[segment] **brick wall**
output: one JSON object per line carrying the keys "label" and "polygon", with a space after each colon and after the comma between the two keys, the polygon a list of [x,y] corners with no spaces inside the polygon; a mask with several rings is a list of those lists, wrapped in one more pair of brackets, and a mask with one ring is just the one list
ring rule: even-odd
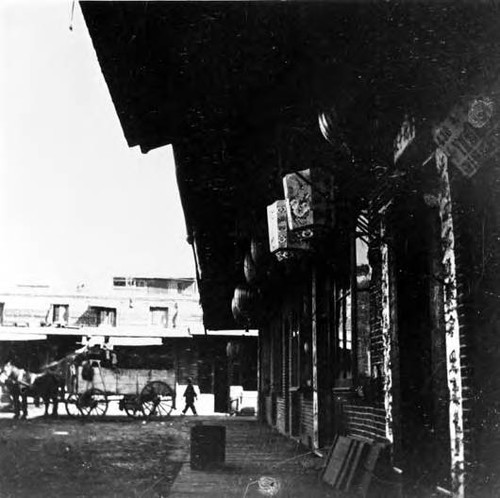
{"label": "brick wall", "polygon": [[343,406],[343,411],[345,418],[345,428],[348,435],[374,440],[386,440],[385,427],[385,408],[380,404],[377,406],[365,404],[347,404]]}
{"label": "brick wall", "polygon": [[276,402],[277,408],[276,427],[281,433],[286,434],[286,425],[285,419],[286,415],[285,406],[285,399],[282,397],[278,397]]}
{"label": "brick wall", "polygon": [[314,435],[313,426],[313,402],[312,398],[308,398],[303,395],[301,397],[300,426],[300,440],[303,445],[307,447],[312,447]]}

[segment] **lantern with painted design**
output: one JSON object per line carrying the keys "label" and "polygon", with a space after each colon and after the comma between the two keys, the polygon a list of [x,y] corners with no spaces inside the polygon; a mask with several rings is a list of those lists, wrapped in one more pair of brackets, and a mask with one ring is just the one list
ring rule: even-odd
{"label": "lantern with painted design", "polygon": [[320,168],[314,168],[288,174],[283,179],[283,183],[285,195],[289,228],[300,238],[309,239],[317,235],[324,234],[333,229],[335,222],[333,186],[333,176],[330,171]]}
{"label": "lantern with painted design", "polygon": [[287,218],[286,200],[277,200],[271,205],[267,206],[267,211],[269,235],[269,242],[270,252],[274,254],[279,261],[291,259],[303,254],[311,248],[307,240],[302,240],[294,233],[290,230]]}

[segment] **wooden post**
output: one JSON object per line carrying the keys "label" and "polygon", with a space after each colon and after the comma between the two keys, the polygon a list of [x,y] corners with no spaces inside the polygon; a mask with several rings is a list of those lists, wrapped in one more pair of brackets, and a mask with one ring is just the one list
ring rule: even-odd
{"label": "wooden post", "polygon": [[353,385],[358,385],[358,363],[357,359],[358,355],[358,298],[357,275],[356,231],[356,224],[352,229],[352,234],[350,238],[350,253],[349,264],[351,269],[350,274],[351,302],[351,339],[352,357],[357,360],[352,362],[352,373]]}
{"label": "wooden post", "polygon": [[463,498],[465,494],[464,484],[465,480],[463,426],[463,396],[461,370],[460,338],[459,323],[457,309],[457,282],[454,243],[454,231],[452,215],[451,198],[446,155],[438,149],[436,153],[436,165],[440,179],[439,210],[441,222],[441,242],[443,249],[442,258],[444,297],[445,345],[447,361],[449,400],[449,423],[451,450],[451,463],[452,493],[455,498]]}
{"label": "wooden post", "polygon": [[386,422],[386,438],[392,443],[394,442],[393,429],[393,381],[391,363],[392,344],[391,331],[390,289],[390,284],[389,277],[390,273],[389,262],[389,248],[385,240],[386,234],[386,230],[384,218],[386,207],[380,211],[382,220],[380,229],[381,241],[380,247],[381,253],[381,273],[382,295],[382,329],[383,351],[384,403]]}
{"label": "wooden post", "polygon": [[265,422],[262,418],[262,414],[264,413],[263,407],[264,401],[262,378],[263,378],[261,370],[263,363],[261,356],[262,354],[262,329],[260,328],[258,329],[257,344],[257,390],[258,394],[257,399],[257,416],[260,421]]}
{"label": "wooden post", "polygon": [[318,394],[318,382],[317,359],[317,310],[316,295],[317,291],[316,286],[316,267],[313,265],[311,277],[312,292],[311,293],[311,313],[312,325],[311,329],[312,333],[311,343],[312,349],[312,376],[313,398],[313,449],[319,449],[319,417]]}

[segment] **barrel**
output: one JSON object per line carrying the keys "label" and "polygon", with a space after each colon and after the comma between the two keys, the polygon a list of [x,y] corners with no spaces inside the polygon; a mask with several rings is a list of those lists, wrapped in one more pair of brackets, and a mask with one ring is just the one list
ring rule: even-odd
{"label": "barrel", "polygon": [[211,467],[221,466],[225,460],[225,453],[226,431],[224,426],[204,425],[196,425],[191,428],[191,468],[197,470],[202,470]]}

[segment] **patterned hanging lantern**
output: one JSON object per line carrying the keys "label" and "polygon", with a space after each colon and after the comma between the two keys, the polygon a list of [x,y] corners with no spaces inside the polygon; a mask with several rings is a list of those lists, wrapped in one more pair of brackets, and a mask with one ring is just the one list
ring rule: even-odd
{"label": "patterned hanging lantern", "polygon": [[270,250],[276,257],[280,261],[296,257],[311,249],[307,240],[302,240],[294,233],[290,230],[287,218],[286,200],[278,200],[271,205],[267,206],[267,211],[269,234],[269,244]]}
{"label": "patterned hanging lantern", "polygon": [[316,168],[288,174],[283,178],[283,183],[286,201],[289,228],[302,239],[309,239],[316,235],[320,235],[333,229],[335,223],[333,189],[333,175],[327,170]]}

